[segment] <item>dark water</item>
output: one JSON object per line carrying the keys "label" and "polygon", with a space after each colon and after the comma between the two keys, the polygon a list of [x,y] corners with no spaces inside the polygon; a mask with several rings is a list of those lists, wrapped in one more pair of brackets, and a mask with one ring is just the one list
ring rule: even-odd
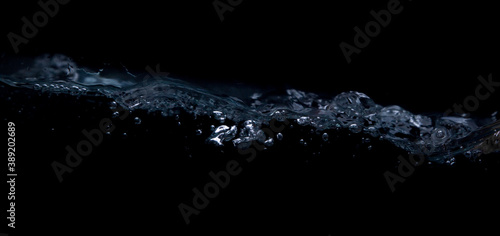
{"label": "dark water", "polygon": [[[392,17],[391,23],[348,63],[339,47],[339,42],[353,43],[354,26],[363,26],[371,20],[370,11],[383,9],[388,3],[340,4],[331,7],[290,3],[260,3],[244,1],[221,21],[211,4],[168,3],[168,7],[127,5],[110,20],[105,13],[113,12],[112,4],[100,6],[71,2],[61,7],[55,17],[15,55],[7,39],[0,67],[0,118],[6,128],[14,126],[15,137],[16,191],[16,228],[1,228],[10,235],[31,235],[35,232],[55,235],[94,234],[150,235],[159,233],[177,235],[226,234],[288,234],[304,231],[306,235],[333,235],[341,232],[423,230],[437,226],[447,229],[496,219],[490,213],[498,211],[499,158],[498,79],[495,41],[491,31],[493,13],[466,20],[445,4],[431,7],[423,3],[403,2],[404,11]],[[462,6],[456,2],[452,9],[486,10],[485,6]],[[18,32],[23,26],[14,24],[4,30]],[[35,3],[33,9],[13,18],[38,11]],[[87,15],[85,24],[75,20]]]}

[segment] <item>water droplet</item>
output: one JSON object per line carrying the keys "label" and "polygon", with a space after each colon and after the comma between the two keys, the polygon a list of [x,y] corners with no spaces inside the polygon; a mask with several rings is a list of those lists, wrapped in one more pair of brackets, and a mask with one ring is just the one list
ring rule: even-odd
{"label": "water droplet", "polygon": [[215,130],[215,126],[213,125],[210,126],[211,131],[214,131]]}
{"label": "water droplet", "polygon": [[362,129],[358,124],[354,123],[353,123],[349,125],[349,130],[354,133],[360,133]]}
{"label": "water droplet", "polygon": [[177,125],[180,126],[181,126],[181,122],[177,122]]}
{"label": "water droplet", "polygon": [[226,116],[223,112],[219,111],[213,111],[214,117],[217,121],[218,119],[220,123],[224,123],[226,118]]}
{"label": "water droplet", "polygon": [[226,132],[225,132],[224,136],[224,140],[227,141],[231,140],[232,139],[236,136],[238,130],[236,125],[234,125]]}
{"label": "water droplet", "polygon": [[273,138],[271,138],[267,139],[264,143],[264,145],[268,147],[273,146],[274,142]]}
{"label": "water droplet", "polygon": [[116,111],[112,113],[112,117],[115,118],[119,117],[119,115],[120,115],[118,111]]}
{"label": "water droplet", "polygon": [[202,130],[201,129],[197,129],[196,131],[196,135],[201,135],[202,134]]}
{"label": "water droplet", "polygon": [[123,138],[127,138],[128,136],[128,135],[125,131],[122,135]]}
{"label": "water droplet", "polygon": [[139,117],[135,117],[134,119],[134,123],[137,125],[141,124],[142,122],[142,121]]}
{"label": "water droplet", "polygon": [[328,140],[329,137],[327,133],[323,133],[322,138],[325,142],[328,141]]}
{"label": "water droplet", "polygon": [[370,145],[366,148],[369,150],[372,150],[372,145]]}
{"label": "water droplet", "polygon": [[266,136],[264,132],[265,131],[259,130],[255,136],[256,140],[257,141],[261,143],[264,143],[266,139]]}
{"label": "water droplet", "polygon": [[114,101],[112,101],[109,106],[109,107],[111,110],[115,110],[117,107],[118,106],[116,102]]}
{"label": "water droplet", "polygon": [[307,146],[307,142],[304,141],[304,139],[300,139],[299,142],[301,145],[306,146]]}
{"label": "water droplet", "polygon": [[283,138],[283,134],[282,133],[278,133],[276,136],[277,139],[281,141]]}
{"label": "water droplet", "polygon": [[445,133],[442,129],[438,129],[436,132],[436,137],[441,139],[445,137]]}
{"label": "water droplet", "polygon": [[229,127],[225,125],[222,125],[218,127],[217,128],[215,131],[216,134],[227,131],[228,129],[229,131]]}
{"label": "water droplet", "polygon": [[224,136],[225,132],[229,131],[230,129],[229,127],[225,125],[220,125],[222,126],[217,127],[217,129],[214,128],[215,131],[212,134],[209,139],[211,143],[212,143],[218,146],[223,146],[222,140],[223,141],[225,137]]}
{"label": "water droplet", "polygon": [[303,126],[311,124],[310,123],[310,118],[308,117],[301,117],[296,120],[298,124]]}
{"label": "water droplet", "polygon": [[472,155],[471,151],[468,151],[464,153],[464,156],[468,158],[470,158]]}
{"label": "water droplet", "polygon": [[271,116],[277,120],[278,121],[283,122],[285,119],[285,111],[281,111],[277,110],[278,111],[273,112]]}

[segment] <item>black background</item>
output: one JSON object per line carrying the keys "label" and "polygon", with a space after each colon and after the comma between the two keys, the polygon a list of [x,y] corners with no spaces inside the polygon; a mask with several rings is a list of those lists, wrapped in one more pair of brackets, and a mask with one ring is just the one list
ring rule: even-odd
{"label": "black background", "polygon": [[[143,235],[156,230],[174,235],[185,233],[241,233],[251,229],[264,234],[270,230],[282,234],[302,229],[314,231],[319,235],[335,234],[344,230],[376,230],[407,232],[432,226],[453,227],[472,225],[498,208],[498,158],[486,164],[461,163],[456,167],[422,167],[393,194],[387,186],[382,174],[386,170],[395,170],[396,157],[402,152],[382,142],[377,150],[367,153],[354,144],[357,137],[322,151],[322,155],[313,161],[308,151],[289,147],[280,147],[261,154],[254,167],[246,166],[242,175],[186,227],[176,205],[190,200],[192,187],[202,187],[208,180],[208,172],[222,168],[228,160],[238,158],[238,154],[227,150],[191,150],[191,160],[182,148],[186,142],[196,145],[204,141],[200,138],[180,140],[177,135],[194,131],[176,127],[177,121],[139,114],[148,117],[140,128],[130,120],[116,126],[121,128],[62,184],[58,183],[50,167],[51,161],[64,159],[66,145],[75,145],[82,139],[81,130],[96,128],[100,119],[111,115],[104,98],[88,103],[84,98],[32,94],[28,91],[2,88],[2,118],[19,123],[19,154],[25,169],[20,171],[25,177],[19,185],[19,232],[30,230],[58,235],[71,235],[79,233],[117,232]],[[397,104],[413,112],[443,112],[473,93],[479,75],[496,77],[499,50],[498,13],[492,2],[467,2],[400,1],[403,9],[348,65],[338,45],[342,42],[353,43],[355,25],[361,28],[374,18],[368,12],[386,9],[387,1],[245,1],[232,12],[226,12],[222,23],[210,1],[165,1],[111,2],[74,0],[60,8],[57,15],[15,55],[6,36],[8,32],[21,33],[23,15],[29,18],[40,9],[36,1],[9,3],[0,5],[2,61],[21,56],[35,56],[45,53],[60,53],[72,57],[78,64],[98,68],[104,63],[122,64],[133,71],[143,71],[146,66],[160,64],[162,69],[177,77],[215,83],[253,84],[260,86],[285,86],[333,95],[350,90],[363,92],[382,105]],[[494,95],[480,105],[477,115],[489,115],[498,108],[498,94]],[[351,158],[353,152],[359,149],[361,159]],[[122,132],[128,132],[129,138],[120,138]]]}

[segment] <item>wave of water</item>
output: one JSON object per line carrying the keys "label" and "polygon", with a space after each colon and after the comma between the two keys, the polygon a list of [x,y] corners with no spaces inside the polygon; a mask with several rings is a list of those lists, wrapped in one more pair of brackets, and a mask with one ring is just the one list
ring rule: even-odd
{"label": "wave of water", "polygon": [[64,93],[76,95],[92,95],[109,97],[122,106],[131,110],[140,109],[152,112],[159,111],[166,116],[173,115],[175,109],[182,109],[196,117],[206,115],[220,122],[220,126],[214,127],[213,132],[208,138],[208,142],[218,145],[232,145],[242,148],[254,141],[271,146],[276,137],[267,137],[261,129],[262,125],[268,125],[271,120],[275,119],[279,121],[294,120],[298,125],[311,127],[318,132],[334,129],[345,129],[352,133],[364,133],[373,137],[387,140],[398,147],[414,154],[424,154],[432,161],[443,163],[461,153],[472,159],[484,153],[500,151],[499,143],[500,135],[500,122],[494,117],[481,120],[471,118],[433,115],[429,116],[414,114],[397,105],[387,106],[378,105],[368,95],[354,91],[343,92],[335,96],[329,97],[293,89],[277,89],[273,91],[244,88],[231,88],[232,93],[222,93],[223,89],[206,89],[192,83],[164,76],[144,79],[130,73],[106,73],[102,70],[94,72],[81,68],[68,58],[61,55],[45,56],[37,59],[26,69],[20,70],[8,75],[2,75],[0,81],[11,86],[28,88],[49,93]]}

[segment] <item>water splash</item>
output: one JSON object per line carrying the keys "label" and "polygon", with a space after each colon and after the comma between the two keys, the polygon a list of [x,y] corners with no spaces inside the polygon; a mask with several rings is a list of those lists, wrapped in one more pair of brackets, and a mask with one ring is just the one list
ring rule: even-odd
{"label": "water splash", "polygon": [[[329,140],[328,134],[322,131],[344,129],[354,134],[361,133],[389,141],[398,147],[414,154],[424,154],[434,161],[446,163],[454,163],[453,156],[461,153],[472,158],[477,157],[480,153],[499,152],[498,141],[500,122],[490,118],[488,125],[470,118],[456,117],[415,115],[399,106],[380,106],[365,94],[354,91],[344,92],[332,97],[292,89],[278,90],[270,92],[262,91],[245,92],[241,91],[234,92],[234,96],[221,94],[216,90],[209,90],[188,82],[171,78],[140,80],[135,76],[131,79],[127,74],[114,77],[105,77],[103,69],[95,72],[79,67],[67,57],[58,55],[50,57],[42,57],[35,60],[28,70],[23,69],[9,75],[1,76],[0,81],[12,86],[27,88],[43,92],[82,95],[106,96],[114,100],[110,107],[122,106],[132,110],[140,109],[152,112],[158,111],[165,116],[173,116],[176,109],[181,109],[195,116],[210,116],[220,123],[207,138],[207,142],[220,146],[227,144],[243,149],[249,147],[253,140],[269,147],[274,144],[274,138],[280,142],[283,138],[283,134],[279,133],[269,138],[261,129],[262,125],[268,125],[273,118],[278,121],[293,120],[300,126],[311,126],[314,130],[325,133],[321,136],[325,142]],[[135,123],[141,124],[140,118],[136,118]],[[305,146],[308,142],[300,141]],[[228,121],[234,124],[229,126]]]}

